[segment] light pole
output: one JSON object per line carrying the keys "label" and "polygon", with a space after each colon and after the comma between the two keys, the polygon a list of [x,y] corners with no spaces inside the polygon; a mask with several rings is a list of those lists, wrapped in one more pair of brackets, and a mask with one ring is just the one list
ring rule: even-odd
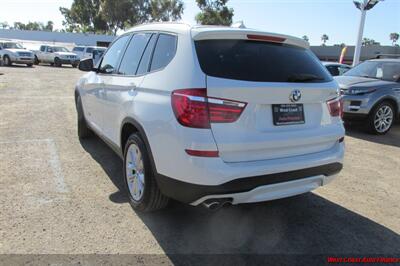
{"label": "light pole", "polygon": [[365,22],[366,14],[367,11],[371,9],[380,1],[385,1],[383,0],[355,0],[353,1],[356,7],[361,10],[361,15],[359,27],[358,36],[354,54],[353,62],[353,66],[357,65],[359,63],[361,51],[363,34]]}

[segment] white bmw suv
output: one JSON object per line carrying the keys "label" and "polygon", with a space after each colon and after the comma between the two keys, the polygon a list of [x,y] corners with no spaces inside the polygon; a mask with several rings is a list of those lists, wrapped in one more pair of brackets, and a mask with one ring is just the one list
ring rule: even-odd
{"label": "white bmw suv", "polygon": [[78,134],[80,138],[89,137],[94,131],[123,158],[124,179],[131,204],[136,210],[147,211],[159,209],[165,206],[170,198],[196,206],[201,204],[213,209],[229,204],[258,202],[292,196],[310,191],[330,182],[342,168],[344,152],[344,129],[341,118],[342,108],[338,85],[309,49],[307,43],[300,39],[288,36],[246,29],[223,27],[192,26],[176,23],[161,23],[138,26],[117,38],[111,45],[97,65],[93,67],[90,60],[81,61],[79,69],[89,72],[77,82],[75,94],[78,117]]}

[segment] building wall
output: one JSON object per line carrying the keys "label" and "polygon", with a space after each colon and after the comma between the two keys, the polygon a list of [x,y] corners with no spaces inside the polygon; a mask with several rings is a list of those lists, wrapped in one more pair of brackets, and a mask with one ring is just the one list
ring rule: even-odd
{"label": "building wall", "polygon": [[0,29],[0,39],[11,39],[16,40],[37,42],[54,43],[62,43],[74,45],[96,46],[100,43],[110,43],[114,40],[115,36],[105,35],[92,34],[74,33],[54,32],[38,31],[14,30]]}
{"label": "building wall", "polygon": [[[400,47],[388,46],[372,45],[374,46],[363,46],[361,52],[361,61],[362,61],[374,58],[380,54],[396,54],[400,55]],[[320,60],[325,61],[339,61],[340,55],[341,55],[342,47],[338,46],[310,46],[311,50],[315,53]],[[347,63],[352,63],[354,54],[355,46],[348,46],[348,48],[344,60]]]}

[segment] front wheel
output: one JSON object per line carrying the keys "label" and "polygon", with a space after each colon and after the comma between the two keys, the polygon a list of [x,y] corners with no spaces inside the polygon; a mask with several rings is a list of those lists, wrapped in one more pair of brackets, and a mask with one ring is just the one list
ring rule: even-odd
{"label": "front wheel", "polygon": [[72,65],[73,68],[77,68],[78,64],[75,63],[73,64]]}
{"label": "front wheel", "polygon": [[12,62],[9,57],[9,56],[5,55],[4,58],[4,65],[9,66],[13,65],[12,64]]}
{"label": "front wheel", "polygon": [[379,135],[383,135],[387,133],[393,125],[395,117],[395,109],[391,103],[386,101],[384,101],[376,106],[371,112],[368,118],[368,131],[373,134]]}
{"label": "front wheel", "polygon": [[124,155],[124,177],[126,188],[131,206],[136,210],[147,212],[153,211],[164,208],[168,203],[169,199],[160,192],[152,170],[147,149],[140,135],[136,134],[132,134],[128,139],[125,146]]}
{"label": "front wheel", "polygon": [[88,126],[85,118],[84,115],[81,99],[82,98],[78,95],[76,99],[77,120],[77,129],[78,137],[81,139],[83,139],[91,137],[94,134]]}
{"label": "front wheel", "polygon": [[30,63],[26,65],[29,67],[32,67],[33,65],[34,64]]}
{"label": "front wheel", "polygon": [[39,65],[39,60],[35,54],[34,63],[35,65]]}
{"label": "front wheel", "polygon": [[54,61],[54,65],[57,67],[61,67],[62,65],[61,60],[59,58],[55,58]]}

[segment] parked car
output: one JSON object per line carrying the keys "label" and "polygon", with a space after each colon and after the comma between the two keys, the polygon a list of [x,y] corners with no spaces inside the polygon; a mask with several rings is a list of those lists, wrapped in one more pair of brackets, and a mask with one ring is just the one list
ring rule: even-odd
{"label": "parked car", "polygon": [[375,134],[384,134],[388,132],[392,126],[395,120],[399,116],[400,108],[400,59],[377,59],[366,61],[358,65],[343,75],[335,78],[342,90],[344,103],[344,121],[363,121],[368,131]]}
{"label": "parked car", "polygon": [[25,49],[20,43],[11,41],[1,41],[0,39],[0,56],[3,62],[3,65],[10,66],[14,63],[19,64],[25,64],[29,67],[33,66],[34,60],[34,56],[33,52],[30,51]]}
{"label": "parked car", "polygon": [[332,62],[323,62],[321,63],[325,66],[332,76],[338,76],[342,75],[351,69],[351,66],[344,64]]}
{"label": "parked car", "polygon": [[93,68],[90,58],[80,62],[79,69],[89,72],[78,81],[75,92],[79,138],[89,137],[93,132],[105,140],[123,159],[124,181],[132,207],[143,212],[163,208],[171,198],[196,206],[201,205],[214,209],[229,204],[257,202],[292,196],[307,192],[330,182],[342,168],[344,149],[344,129],[341,117],[341,102],[337,84],[312,53],[304,40],[289,36],[245,29],[222,27],[191,27],[185,24],[163,23],[139,26],[118,37],[107,50],[97,68]]}
{"label": "parked car", "polygon": [[59,46],[49,45],[41,45],[39,51],[35,51],[35,64],[44,63],[48,63],[57,67],[61,67],[64,64],[68,64],[73,65],[71,66],[75,68],[78,66],[80,59],[75,53],[70,52],[67,48]]}
{"label": "parked car", "polygon": [[105,52],[106,48],[102,47],[92,46],[77,46],[73,48],[73,52],[77,54],[80,58],[81,60],[84,59],[89,58],[93,59],[93,64],[96,65],[96,64],[103,54]]}

